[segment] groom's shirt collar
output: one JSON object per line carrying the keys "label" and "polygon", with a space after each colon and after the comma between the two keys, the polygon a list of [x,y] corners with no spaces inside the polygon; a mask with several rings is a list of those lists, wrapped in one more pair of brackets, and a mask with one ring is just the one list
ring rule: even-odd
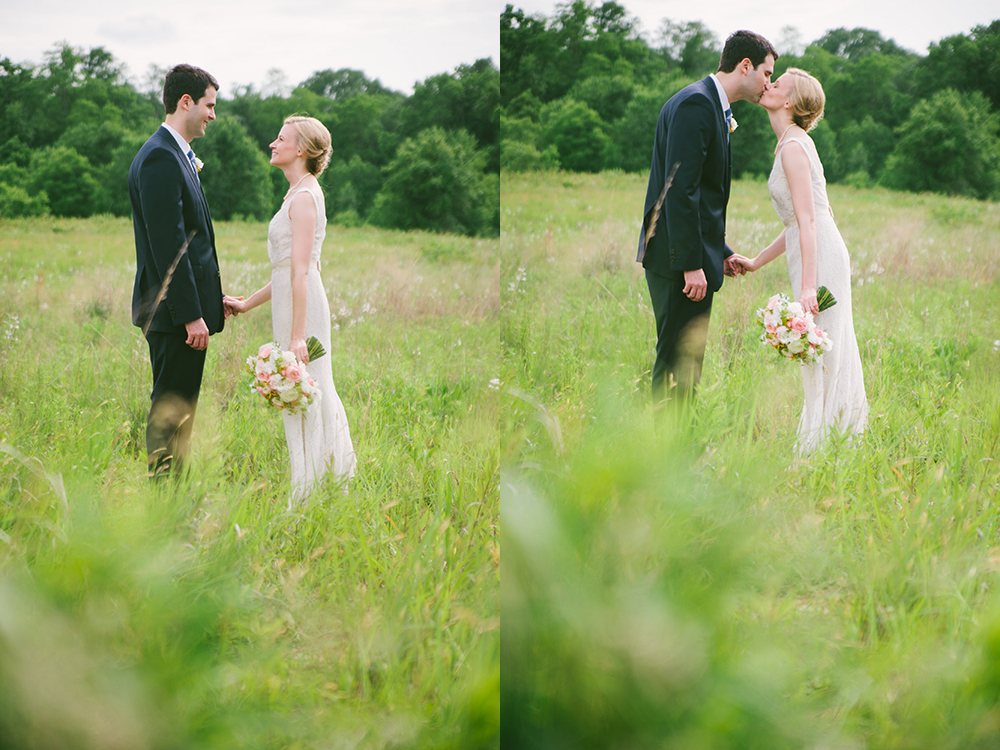
{"label": "groom's shirt collar", "polygon": [[714,83],[719,96],[723,112],[731,108],[727,95],[722,85],[715,74],[710,74],[710,77]]}
{"label": "groom's shirt collar", "polygon": [[173,128],[165,122],[161,125],[173,136],[181,150],[182,154],[186,156],[191,147],[189,143]]}

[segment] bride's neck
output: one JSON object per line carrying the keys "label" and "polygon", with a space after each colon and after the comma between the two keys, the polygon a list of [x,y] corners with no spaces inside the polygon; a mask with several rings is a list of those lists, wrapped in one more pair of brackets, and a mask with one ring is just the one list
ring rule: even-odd
{"label": "bride's neck", "polygon": [[290,187],[291,186],[304,181],[306,176],[308,175],[308,171],[304,167],[300,169],[295,167],[292,167],[283,171]]}
{"label": "bride's neck", "polygon": [[783,133],[793,124],[793,119],[790,113],[784,109],[773,112],[769,112],[769,117],[771,125],[776,137],[780,138]]}

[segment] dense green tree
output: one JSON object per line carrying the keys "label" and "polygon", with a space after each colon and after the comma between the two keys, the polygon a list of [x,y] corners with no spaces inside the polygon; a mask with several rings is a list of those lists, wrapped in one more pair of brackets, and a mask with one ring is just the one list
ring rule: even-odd
{"label": "dense green tree", "polygon": [[25,167],[30,163],[31,155],[31,150],[18,136],[14,136],[3,144],[0,148],[0,164],[13,164],[21,167]]}
{"label": "dense green tree", "polygon": [[667,62],[668,68],[673,71],[679,70],[688,76],[701,77],[717,70],[722,48],[716,35],[701,22],[697,21],[678,23],[665,18],[657,32],[658,50]]}
{"label": "dense green tree", "polygon": [[610,141],[603,129],[603,124],[596,112],[580,102],[570,99],[563,99],[546,106],[542,114],[542,146],[555,146],[563,168],[573,171],[588,172],[597,172],[604,168]]}
{"label": "dense green tree", "polygon": [[494,233],[490,222],[499,209],[493,203],[495,195],[490,195],[490,185],[482,171],[483,156],[475,149],[475,140],[468,134],[461,131],[447,132],[439,128],[430,128],[401,144],[396,156],[386,169],[386,182],[376,198],[369,221],[378,226],[408,230],[413,229],[474,235]]}
{"label": "dense green tree", "polygon": [[497,171],[499,167],[498,143],[499,139],[499,107],[500,95],[499,72],[490,59],[482,59],[471,65],[458,66],[454,73],[434,76],[416,84],[413,94],[402,103],[399,113],[401,138],[412,137],[421,131],[431,127],[439,127],[446,130],[465,130],[476,138],[479,148],[488,150],[486,171]]}
{"label": "dense green tree", "polygon": [[588,78],[577,82],[569,92],[569,98],[582,102],[595,111],[605,123],[611,123],[623,116],[626,108],[633,95],[635,87],[631,81],[623,76],[607,76],[601,75]]}
{"label": "dense green tree", "polygon": [[356,153],[347,163],[337,159],[333,160],[327,171],[322,177],[326,201],[327,216],[332,219],[347,212],[352,212],[357,216],[359,221],[365,219],[369,213],[376,195],[384,183],[384,176],[379,168],[362,160]]}
{"label": "dense green tree", "polygon": [[43,191],[47,194],[49,206],[54,215],[62,217],[85,217],[91,215],[95,207],[99,186],[93,174],[93,169],[88,161],[73,149],[62,147],[50,147],[34,152],[30,166],[31,180],[31,194],[36,195]]}
{"label": "dense green tree", "polygon": [[851,60],[856,60],[868,55],[875,54],[910,56],[912,52],[901,47],[891,39],[884,39],[878,31],[859,27],[851,29],[842,27],[828,32],[814,44],[838,57]]}
{"label": "dense green tree", "polygon": [[979,91],[964,95],[953,89],[946,89],[915,105],[910,118],[897,130],[898,142],[887,162],[880,182],[889,187],[917,192],[931,191],[985,198],[997,197],[1000,189],[1000,140],[997,135],[1000,124],[1000,115],[991,111],[990,102]]}
{"label": "dense green tree", "polygon": [[328,69],[315,73],[302,83],[303,87],[320,96],[333,100],[343,99],[362,94],[392,94],[391,90],[385,88],[377,78],[373,80],[366,77],[362,71],[346,68],[336,70]]}
{"label": "dense green tree", "polygon": [[206,131],[206,136],[195,142],[196,152],[205,165],[199,175],[214,218],[228,220],[237,217],[250,217],[261,219],[269,217],[273,209],[272,183],[269,172],[272,168],[263,154],[256,146],[245,127],[236,118],[220,117]]}
{"label": "dense green tree", "polygon": [[20,186],[9,184],[0,179],[0,217],[9,218],[46,216],[49,212],[47,194],[43,191],[35,195],[30,195],[26,189]]}
{"label": "dense green tree", "polygon": [[[0,60],[0,143],[8,143],[14,138],[27,146],[35,143],[34,133],[36,125],[30,115],[29,104],[34,104],[34,72],[31,67],[11,62],[7,57]],[[6,154],[0,154],[0,159],[6,158]]]}
{"label": "dense green tree", "polygon": [[744,101],[739,101],[732,104],[733,115],[738,125],[730,138],[732,161],[732,177],[737,178],[754,175],[768,175],[772,167],[774,155],[775,137],[766,111],[756,104]]}
{"label": "dense green tree", "polygon": [[890,127],[876,121],[869,115],[860,123],[850,123],[841,130],[838,136],[838,140],[844,161],[843,170],[848,175],[863,173],[874,180],[881,172],[886,161],[896,144],[896,139]]}
{"label": "dense green tree", "polygon": [[947,37],[936,43],[932,43],[926,57],[921,59],[915,68],[915,88],[927,95],[946,88],[953,88],[962,92],[979,91],[989,98],[995,109],[1000,109],[1000,20],[996,20],[987,26],[977,25],[968,36],[961,34]]}
{"label": "dense green tree", "polygon": [[625,109],[622,118],[613,125],[608,166],[631,172],[648,172],[653,148],[653,137],[660,111],[668,99],[692,81],[682,74],[678,74],[656,89],[643,88],[637,91]]}
{"label": "dense green tree", "polygon": [[112,153],[109,162],[96,170],[96,175],[101,187],[97,199],[96,211],[120,216],[131,216],[131,206],[128,187],[128,174],[130,166],[136,155],[149,136],[148,133],[127,132]]}
{"label": "dense green tree", "polygon": [[506,139],[502,143],[502,168],[514,172],[526,172],[544,170],[554,170],[559,168],[558,154],[554,146],[550,146],[542,153],[533,143]]}

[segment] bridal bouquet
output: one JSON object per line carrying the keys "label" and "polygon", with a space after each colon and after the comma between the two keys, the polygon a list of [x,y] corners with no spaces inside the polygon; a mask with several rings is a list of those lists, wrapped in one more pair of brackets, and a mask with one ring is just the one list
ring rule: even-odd
{"label": "bridal bouquet", "polygon": [[[785,294],[776,294],[769,299],[767,306],[756,311],[757,320],[764,329],[761,340],[770,345],[786,358],[808,364],[815,362],[819,356],[833,348],[833,343],[828,334],[816,326],[812,313],[804,311],[800,303],[791,301]],[[820,312],[836,304],[836,300],[826,287],[820,287],[817,293]]]}
{"label": "bridal bouquet", "polygon": [[[284,351],[273,341],[261,346],[256,354],[248,357],[245,366],[252,377],[250,389],[257,392],[269,403],[275,407],[288,410],[294,414],[302,413],[321,397],[321,393],[312,377],[311,378],[291,351]],[[323,347],[315,337],[310,337],[307,343],[310,362],[326,354]]]}

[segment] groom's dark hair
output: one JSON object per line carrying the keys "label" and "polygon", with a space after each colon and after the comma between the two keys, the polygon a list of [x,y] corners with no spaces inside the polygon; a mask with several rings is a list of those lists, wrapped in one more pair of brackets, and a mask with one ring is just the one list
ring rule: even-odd
{"label": "groom's dark hair", "polygon": [[163,103],[167,114],[173,114],[176,110],[179,101],[184,94],[188,94],[197,103],[204,95],[210,85],[219,91],[219,85],[216,79],[209,73],[199,68],[185,64],[180,64],[171,69],[166,75],[163,92]]}
{"label": "groom's dark hair", "polygon": [[730,35],[725,44],[721,56],[718,71],[726,73],[732,72],[743,59],[748,58],[755,69],[764,62],[767,56],[771,55],[776,62],[779,56],[772,44],[762,36],[753,32],[745,30],[739,30]]}

